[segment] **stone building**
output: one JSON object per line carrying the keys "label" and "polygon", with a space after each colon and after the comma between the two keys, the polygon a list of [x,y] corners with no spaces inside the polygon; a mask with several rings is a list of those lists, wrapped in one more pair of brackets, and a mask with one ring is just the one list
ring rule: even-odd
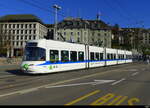
{"label": "stone building", "polygon": [[43,37],[47,35],[47,28],[41,20],[37,17],[33,15],[27,14],[19,15],[8,15],[1,17],[0,18],[0,28],[3,34],[7,35],[9,33],[10,36],[11,34],[11,50],[9,51],[7,51],[7,57],[18,56],[22,56],[22,53],[21,53],[24,48],[27,41],[30,40],[40,39],[45,38]]}
{"label": "stone building", "polygon": [[142,35],[143,39],[142,40],[143,44],[150,46],[150,30],[148,29],[146,30],[142,30]]}
{"label": "stone building", "polygon": [[[71,42],[76,43],[87,44],[91,45],[105,47],[103,46],[110,47],[111,47],[111,39],[112,35],[111,33],[111,29],[109,29],[108,25],[103,22],[99,20],[84,20],[80,18],[67,18],[62,21],[58,23],[57,33],[58,33],[57,37],[53,37],[52,39],[63,41]],[[54,31],[54,25],[47,25],[49,31]]]}

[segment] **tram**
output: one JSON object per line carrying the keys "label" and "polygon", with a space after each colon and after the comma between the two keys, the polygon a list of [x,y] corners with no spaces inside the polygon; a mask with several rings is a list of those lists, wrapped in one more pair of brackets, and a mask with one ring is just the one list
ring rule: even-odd
{"label": "tram", "polygon": [[64,42],[52,40],[40,39],[41,40],[36,40],[28,41],[26,45],[22,62],[20,67],[23,72],[31,74],[41,74],[57,72],[65,71],[82,69],[98,67],[105,66],[116,65],[126,63],[131,63],[132,61],[132,53],[131,51],[116,49],[107,48],[92,46],[81,44]]}

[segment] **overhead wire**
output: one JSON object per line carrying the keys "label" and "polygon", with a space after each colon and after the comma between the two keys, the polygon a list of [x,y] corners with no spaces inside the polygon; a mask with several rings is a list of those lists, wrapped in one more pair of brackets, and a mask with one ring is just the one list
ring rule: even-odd
{"label": "overhead wire", "polygon": [[[115,0],[114,3],[116,3],[121,10],[127,15],[130,20],[135,21],[134,23],[128,25],[134,25],[132,26],[137,25],[140,23],[140,21],[137,21],[137,18],[139,17],[136,17],[132,14],[130,13],[129,15],[129,13],[126,9],[124,5],[122,4],[117,0]],[[123,9],[123,7],[124,7],[124,8]]]}
{"label": "overhead wire", "polygon": [[[131,17],[129,15],[125,15],[124,12],[121,12],[125,10],[120,10],[120,9],[118,10],[118,8],[116,8],[116,6],[114,6],[114,3],[112,3],[110,4],[110,1],[107,1],[107,0],[103,0],[107,7],[109,7],[115,14],[119,15],[122,19],[124,19],[124,21],[126,21],[126,23],[130,23],[129,21],[131,21]],[[120,6],[118,6],[118,4],[117,4],[117,7],[120,7]],[[114,0],[113,2],[115,2]],[[118,2],[117,2],[118,3]],[[116,4],[116,3],[115,4]],[[127,24],[126,24],[127,25]]]}
{"label": "overhead wire", "polygon": [[[30,2],[25,0],[17,0],[21,2],[27,4],[31,6],[47,12],[51,12],[52,14],[55,14],[55,12],[46,8],[44,8],[36,4],[35,4],[35,2],[33,3],[33,1],[32,0],[30,0]],[[62,17],[66,17],[64,14],[58,13],[58,15],[62,16]],[[35,1],[35,0],[34,0]],[[32,2],[31,1],[32,1]]]}

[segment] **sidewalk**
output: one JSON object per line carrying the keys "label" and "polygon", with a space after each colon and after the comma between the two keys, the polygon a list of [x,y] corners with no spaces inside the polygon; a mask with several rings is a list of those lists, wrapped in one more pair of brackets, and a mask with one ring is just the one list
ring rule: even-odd
{"label": "sidewalk", "polygon": [[0,58],[0,66],[13,65],[19,65],[21,62],[21,58],[11,58],[9,62],[7,58]]}

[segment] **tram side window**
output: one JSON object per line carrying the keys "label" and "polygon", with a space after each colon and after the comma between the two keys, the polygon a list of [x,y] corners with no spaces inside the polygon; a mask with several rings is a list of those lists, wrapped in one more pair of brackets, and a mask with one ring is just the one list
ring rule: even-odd
{"label": "tram side window", "polygon": [[111,59],[113,59],[113,54],[111,54]]}
{"label": "tram side window", "polygon": [[26,47],[25,49],[25,53],[23,59],[25,61],[45,61],[46,59],[46,50],[42,48],[34,47]]}
{"label": "tram side window", "polygon": [[122,59],[122,53],[120,56],[120,59]]}
{"label": "tram side window", "polygon": [[124,55],[122,53],[122,59],[124,59]]}
{"label": "tram side window", "polygon": [[42,48],[39,48],[39,61],[45,61],[46,59],[46,50]]}
{"label": "tram side window", "polygon": [[101,59],[100,58],[99,53],[95,53],[95,58],[97,61]]}
{"label": "tram side window", "polygon": [[129,59],[132,59],[133,56],[131,55],[129,55]]}
{"label": "tram side window", "polygon": [[70,51],[70,61],[75,62],[77,61],[77,52],[75,51]]}
{"label": "tram side window", "polygon": [[69,60],[69,51],[63,50],[61,52],[61,61],[64,62],[68,62]]}
{"label": "tram side window", "polygon": [[90,60],[92,60],[93,62],[94,58],[94,52],[90,52]]}
{"label": "tram side window", "polygon": [[107,54],[107,59],[110,60],[111,59],[111,55],[109,54]]}
{"label": "tram side window", "polygon": [[100,53],[100,60],[103,60],[104,58],[103,53]]}
{"label": "tram side window", "polygon": [[118,58],[121,59],[121,55],[119,53]]}
{"label": "tram side window", "polygon": [[54,63],[59,61],[59,51],[57,50],[50,50],[50,62]]}
{"label": "tram side window", "polygon": [[114,54],[114,60],[116,60],[116,54]]}
{"label": "tram side window", "polygon": [[78,60],[80,61],[84,61],[84,52],[78,52]]}
{"label": "tram side window", "polygon": [[126,59],[129,59],[129,55],[126,55]]}
{"label": "tram side window", "polygon": [[100,60],[103,60],[103,53],[100,53]]}

